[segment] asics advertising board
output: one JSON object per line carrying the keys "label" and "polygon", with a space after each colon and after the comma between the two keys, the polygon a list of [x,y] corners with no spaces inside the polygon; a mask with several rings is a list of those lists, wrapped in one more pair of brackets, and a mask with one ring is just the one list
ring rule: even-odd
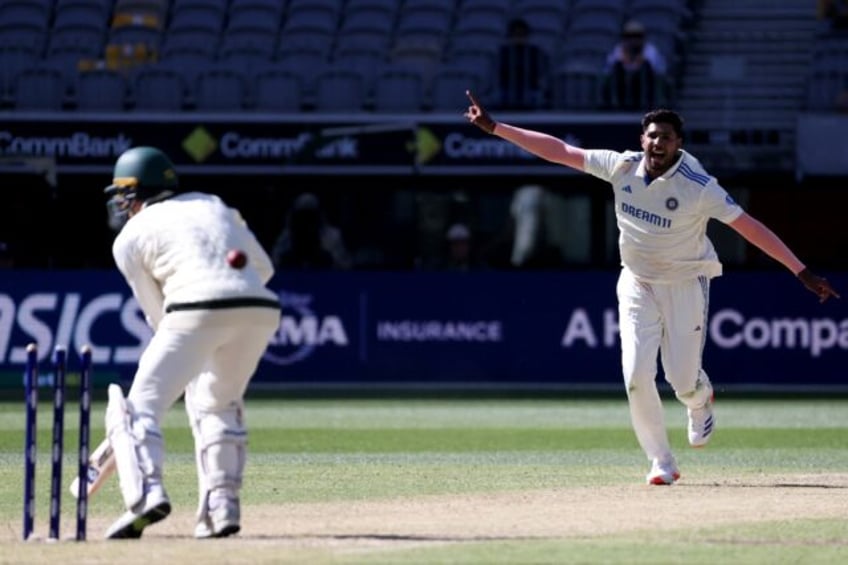
{"label": "asics advertising board", "polygon": [[[619,391],[621,386],[617,308],[615,301],[616,272],[506,273],[290,273],[275,278],[270,285],[279,293],[283,313],[280,328],[270,341],[253,383],[269,388],[396,385],[450,388],[456,386],[508,389],[578,388]],[[719,389],[801,390],[845,390],[845,367],[848,362],[848,307],[843,299],[821,304],[788,273],[776,271],[765,273],[730,273],[713,280],[703,366]],[[19,387],[27,343],[36,342],[45,356],[58,344],[77,350],[84,344],[91,345],[98,380],[131,380],[139,357],[152,334],[121,276],[111,271],[46,271],[6,270],[0,284],[0,365],[4,386]],[[848,274],[827,274],[838,290],[848,288]]]}

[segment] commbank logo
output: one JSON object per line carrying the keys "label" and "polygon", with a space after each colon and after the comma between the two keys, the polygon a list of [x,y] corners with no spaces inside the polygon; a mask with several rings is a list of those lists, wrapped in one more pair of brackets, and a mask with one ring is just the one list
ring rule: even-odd
{"label": "commbank logo", "polygon": [[183,140],[182,147],[195,161],[199,163],[204,161],[218,149],[218,142],[216,138],[209,133],[203,126],[198,126]]}

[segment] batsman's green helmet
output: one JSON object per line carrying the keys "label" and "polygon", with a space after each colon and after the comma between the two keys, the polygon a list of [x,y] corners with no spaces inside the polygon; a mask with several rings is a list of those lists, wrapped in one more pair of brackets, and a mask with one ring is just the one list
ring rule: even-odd
{"label": "batsman's green helmet", "polygon": [[165,153],[155,147],[141,146],[124,151],[118,158],[114,167],[112,183],[104,191],[108,198],[107,207],[109,211],[109,225],[118,231],[128,219],[128,212],[132,201],[146,201],[159,195],[166,191],[172,191],[178,187],[178,180],[173,163]]}

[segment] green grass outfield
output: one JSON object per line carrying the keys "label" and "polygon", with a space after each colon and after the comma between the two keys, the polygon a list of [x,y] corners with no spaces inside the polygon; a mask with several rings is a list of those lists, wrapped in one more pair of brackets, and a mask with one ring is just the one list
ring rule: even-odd
{"label": "green grass outfield", "polygon": [[[260,399],[248,400],[249,458],[243,495],[243,531],[233,539],[198,541],[191,537],[196,488],[192,441],[181,403],[166,418],[166,484],[175,509],[170,518],[148,529],[142,542],[105,542],[100,539],[105,528],[123,511],[114,479],[90,501],[88,544],[21,542],[24,402],[0,402],[0,563],[150,563],[364,563],[614,563],[757,564],[848,562],[848,398],[790,400],[718,399],[716,435],[708,447],[696,450],[686,447],[684,407],[666,398],[666,422],[684,478],[671,488],[644,485],[648,465],[634,439],[624,399],[395,399]],[[44,535],[47,525],[51,410],[46,402],[40,406],[36,534]],[[66,487],[76,472],[77,406],[69,403],[66,412],[62,537],[72,535],[74,505]],[[94,405],[92,447],[103,437],[103,401]]]}

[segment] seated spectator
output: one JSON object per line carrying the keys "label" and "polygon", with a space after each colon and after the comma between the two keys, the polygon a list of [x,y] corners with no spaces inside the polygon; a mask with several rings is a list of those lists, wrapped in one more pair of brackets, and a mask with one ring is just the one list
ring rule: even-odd
{"label": "seated spectator", "polygon": [[272,249],[271,257],[275,267],[284,270],[326,270],[347,269],[351,268],[351,260],[339,229],[328,222],[316,196],[311,193],[303,193],[297,197],[287,218],[286,224],[277,239]]}
{"label": "seated spectator", "polygon": [[549,60],[544,50],[530,41],[530,28],[527,22],[519,17],[509,22],[505,43],[499,48],[497,64],[498,95],[497,104],[500,109],[509,110],[526,110],[544,107],[549,73]]}
{"label": "seated spectator", "polygon": [[477,267],[473,254],[473,250],[471,238],[471,233],[468,227],[462,223],[456,223],[451,226],[446,234],[447,252],[443,268],[444,270],[455,271],[467,271],[472,270]]}
{"label": "seated spectator", "polygon": [[635,20],[630,20],[625,25],[620,39],[608,56],[605,70],[604,91],[605,104],[609,107],[630,110],[647,110],[652,108],[661,100],[660,89],[664,83],[667,67],[665,58],[655,45],[646,39],[646,31],[643,25]]}

